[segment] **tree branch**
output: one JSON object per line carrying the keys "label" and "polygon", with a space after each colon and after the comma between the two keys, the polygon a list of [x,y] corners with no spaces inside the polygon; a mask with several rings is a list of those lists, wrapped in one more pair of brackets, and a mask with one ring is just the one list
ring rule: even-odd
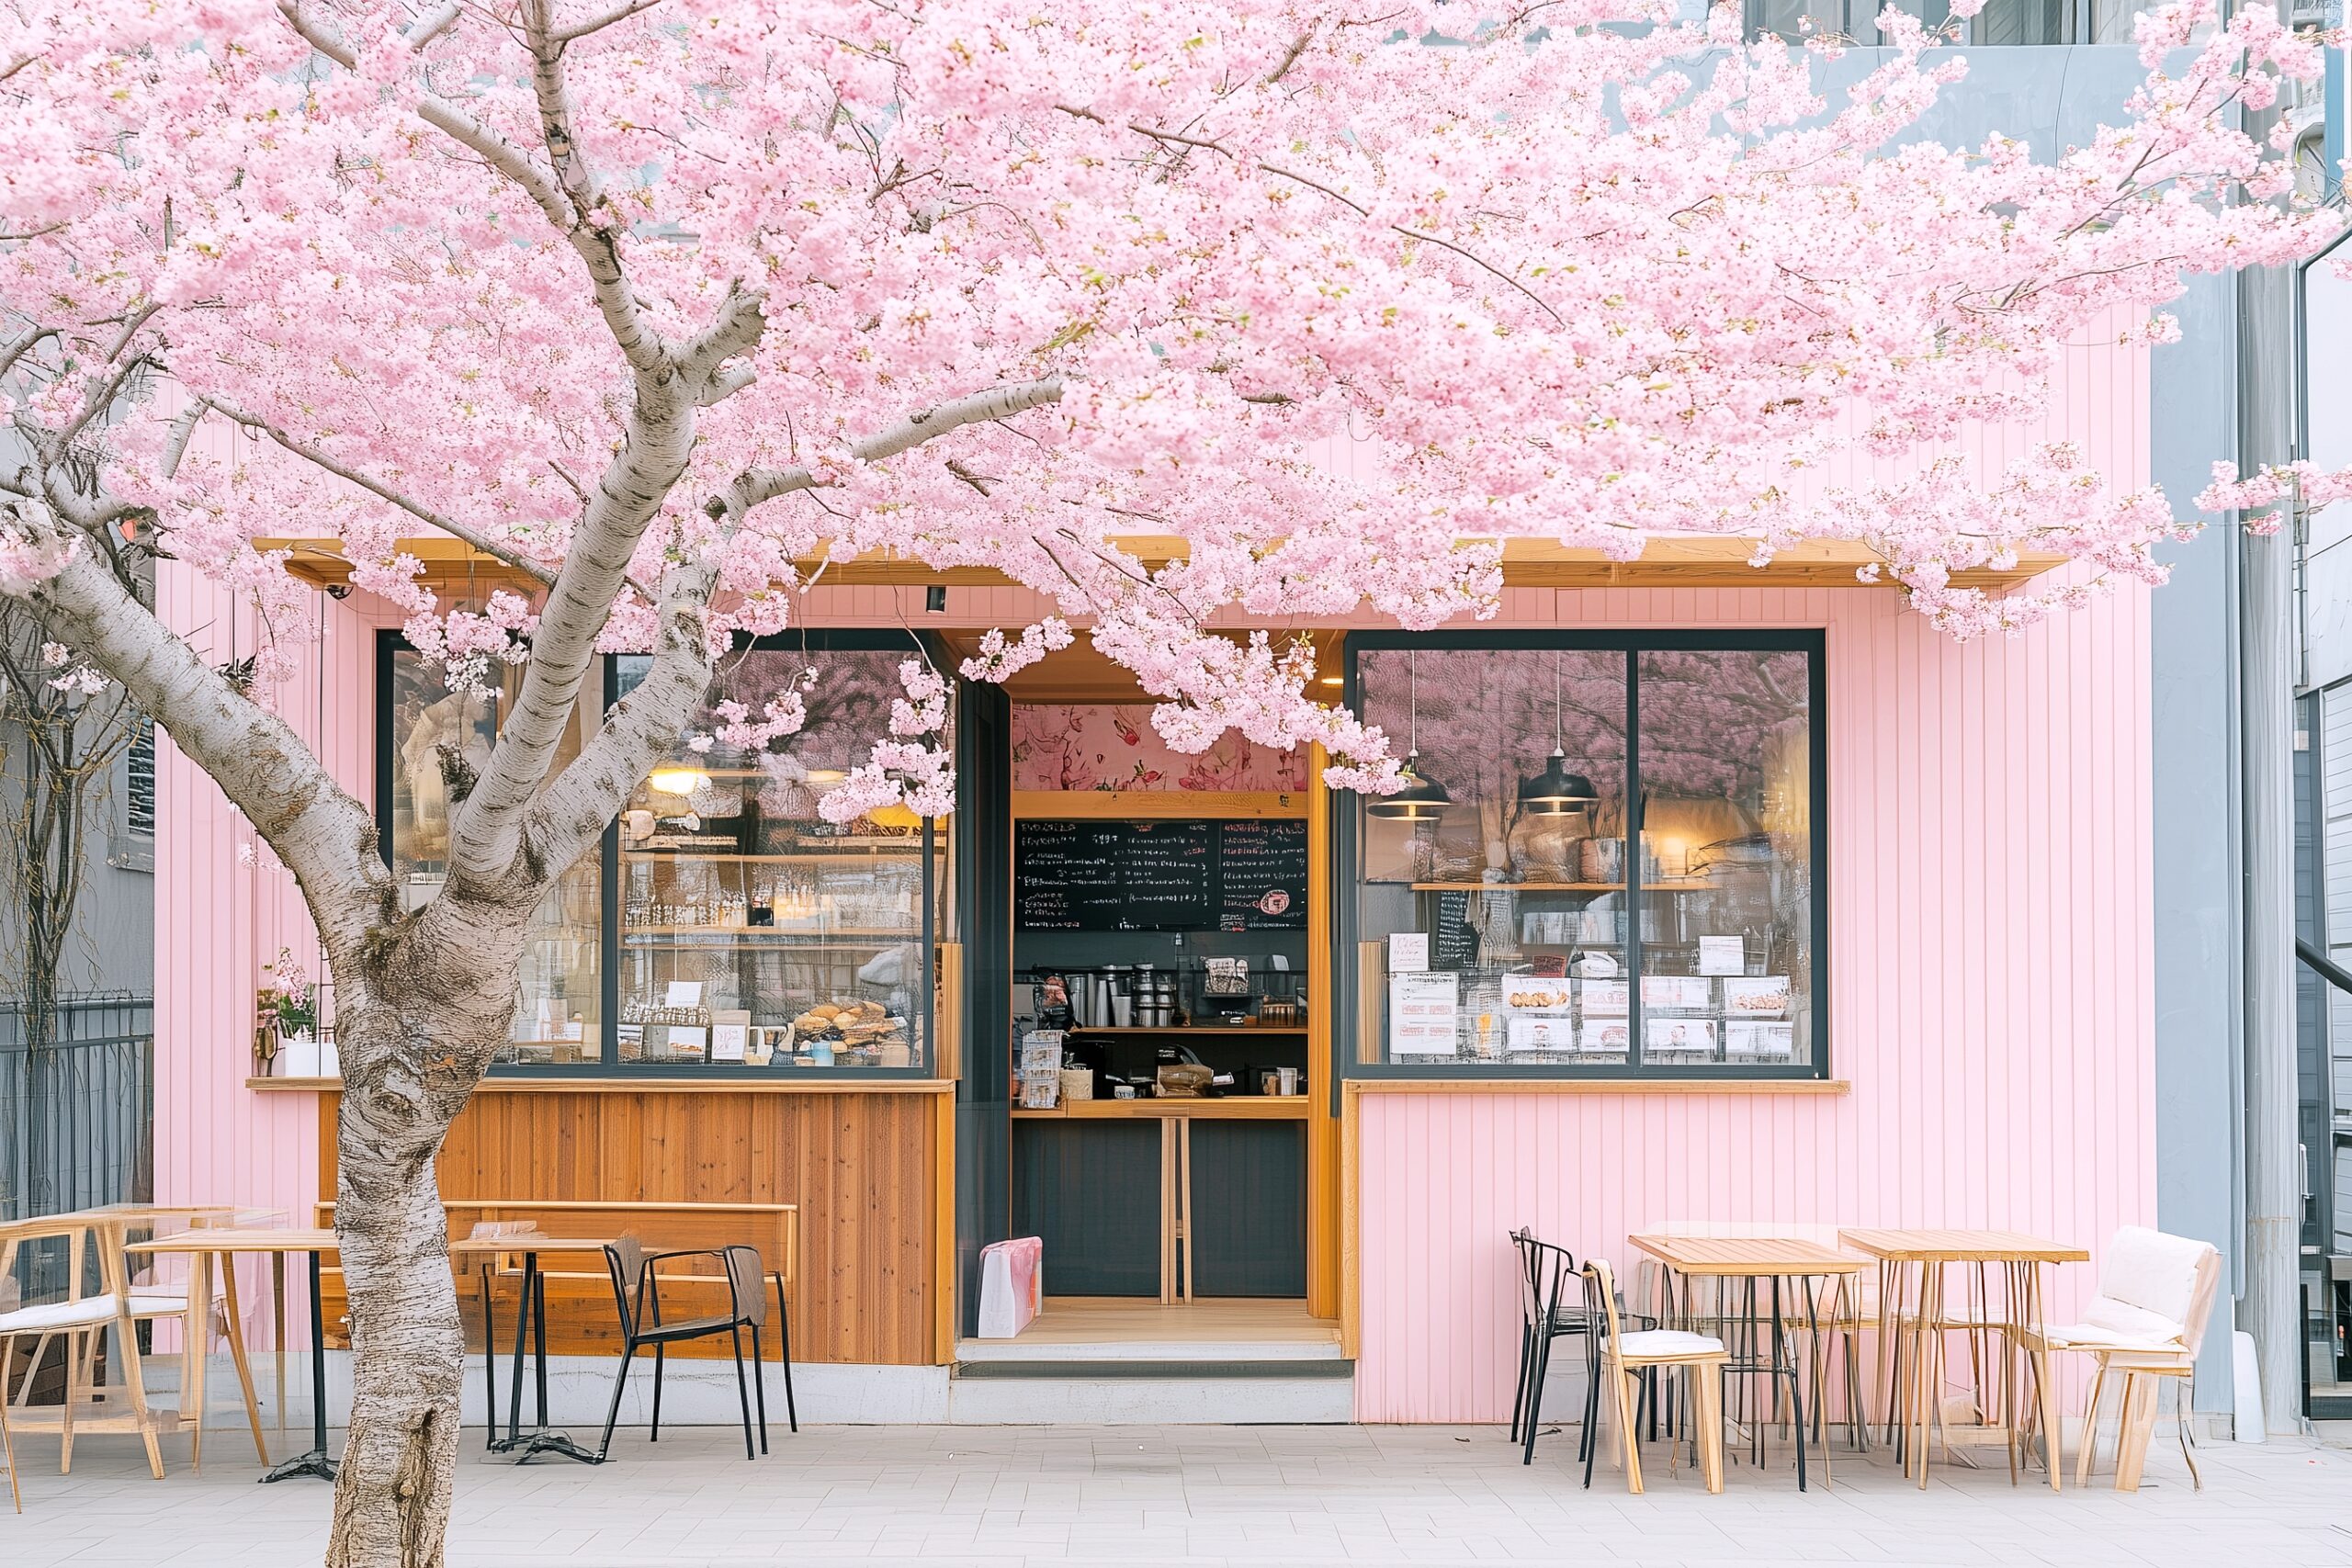
{"label": "tree branch", "polygon": [[[259,433],[283,449],[357,487],[544,584],[551,587],[557,577],[553,570],[495,538],[424,505],[262,419],[210,397],[198,398],[197,406],[213,409],[234,423]],[[175,423],[174,468],[179,434]]]}
{"label": "tree branch", "polygon": [[549,35],[551,41],[560,46],[587,37],[650,9],[660,4],[662,0],[627,0],[622,4],[572,26],[556,30]]}
{"label": "tree branch", "polygon": [[389,922],[398,912],[390,875],[378,851],[376,829],[368,810],[340,789],[307,745],[283,721],[238,691],[87,553],[76,553],[56,575],[32,586],[28,596],[76,652],[119,682],[142,711],[164,726],[178,747],[206,771],[298,877],[322,933],[355,944],[369,925]]}

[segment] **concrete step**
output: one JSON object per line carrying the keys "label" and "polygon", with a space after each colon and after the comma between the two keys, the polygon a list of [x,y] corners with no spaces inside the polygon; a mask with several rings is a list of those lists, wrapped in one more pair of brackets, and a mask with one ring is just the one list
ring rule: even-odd
{"label": "concrete step", "polygon": [[1066,1376],[1034,1365],[1016,1375],[971,1375],[961,1366],[948,1386],[948,1421],[964,1425],[1153,1425],[1346,1424],[1354,1421],[1352,1363],[1340,1362],[1336,1371],[1317,1366],[1315,1375],[1273,1375],[1261,1363],[1248,1375],[1173,1376],[1133,1375],[1134,1363],[1125,1363],[1118,1376],[1091,1375],[1075,1367]]}

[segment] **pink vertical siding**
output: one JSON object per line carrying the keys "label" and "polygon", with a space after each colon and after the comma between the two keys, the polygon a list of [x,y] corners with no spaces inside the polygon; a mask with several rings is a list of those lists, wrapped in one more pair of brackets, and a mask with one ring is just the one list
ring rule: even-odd
{"label": "pink vertical siding", "polygon": [[[1882,592],[1760,590],[1513,592],[1504,622],[1564,626],[1818,626],[1826,629],[1830,1066],[1850,1095],[1363,1094],[1356,1101],[1361,1331],[1356,1407],[1364,1421],[1503,1421],[1513,1371],[1519,1307],[1508,1230],[1522,1224],[1581,1255],[1610,1256],[1630,1272],[1626,1236],[1665,1222],[1999,1225],[2099,1247],[2118,1224],[2151,1222],[2154,1210],[2148,622],[2146,592],[2134,589],[2012,639],[1954,645]],[[2075,355],[2064,378],[2063,424],[2117,483],[2142,484],[2148,469],[2145,356],[2120,352]],[[2091,1270],[2075,1267],[2053,1280],[2058,1312],[2086,1294]]]}
{"label": "pink vertical siding", "polygon": [[[285,946],[312,978],[324,975],[314,932],[292,877],[258,847],[254,834],[207,776],[163,737],[157,757],[155,1193],[159,1201],[232,1202],[283,1209],[295,1223],[307,1223],[318,1186],[317,1105],[314,1096],[251,1092],[253,1001],[265,965]],[[372,798],[373,627],[364,616],[320,593],[302,626],[280,629],[281,640],[300,650],[296,674],[270,695],[281,716],[321,752],[336,779],[364,801]],[[166,560],[159,566],[158,602],[168,625],[184,628],[214,662],[243,657],[257,645],[254,610],[186,568]],[[266,1292],[256,1289],[243,1297],[255,1325],[266,1313]]]}

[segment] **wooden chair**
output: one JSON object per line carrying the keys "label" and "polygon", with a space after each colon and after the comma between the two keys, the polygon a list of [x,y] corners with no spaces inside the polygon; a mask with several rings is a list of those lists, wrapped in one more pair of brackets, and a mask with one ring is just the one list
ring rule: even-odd
{"label": "wooden chair", "polygon": [[[125,1258],[119,1245],[105,1245],[111,1227],[95,1226],[87,1217],[60,1216],[18,1222],[0,1229],[0,1277],[8,1277],[27,1243],[62,1244],[66,1253],[66,1295],[61,1300],[17,1307],[0,1316],[0,1401],[6,1401],[17,1341],[32,1340],[32,1355],[15,1394],[14,1429],[27,1429],[29,1421],[59,1433],[61,1473],[68,1473],[76,1432],[137,1431],[142,1438],[153,1476],[161,1480],[164,1471],[157,1440],[159,1421],[177,1418],[154,1413],[148,1404]],[[66,1385],[61,1404],[34,1410],[28,1404],[34,1375],[50,1345],[62,1341]],[[95,1383],[99,1341],[112,1328],[124,1382],[119,1389],[100,1390]],[[94,1235],[100,1286],[96,1292],[84,1292]],[[99,1415],[102,1394],[125,1394],[128,1405]],[[12,1489],[15,1482],[12,1438],[10,1443]]]}
{"label": "wooden chair", "polygon": [[[2196,1488],[2202,1490],[2190,1427],[2197,1348],[2201,1345],[2217,1298],[2222,1272],[2221,1256],[2211,1244],[2129,1225],[2112,1236],[2101,1261],[2098,1294],[2083,1308],[2082,1322],[2027,1336],[2029,1348],[2088,1354],[2096,1359],[2096,1371],[2086,1407],[2076,1472],[2077,1486],[2087,1486],[2096,1456],[2098,1404],[2110,1371],[2120,1374],[2116,1490],[2137,1491],[2157,1415],[2157,1392],[2167,1382],[2176,1389],[2176,1422],[2183,1454]],[[2051,1463],[2058,1463],[2056,1436],[2050,1433]]]}
{"label": "wooden chair", "polygon": [[[1714,1337],[1669,1329],[1622,1332],[1614,1273],[1607,1260],[1591,1258],[1584,1269],[1587,1321],[1601,1327],[1600,1352],[1600,1380],[1606,1383],[1620,1435],[1622,1460],[1631,1494],[1644,1492],[1635,1418],[1640,1374],[1654,1370],[1687,1373],[1700,1466],[1710,1494],[1724,1490],[1723,1370],[1729,1358],[1724,1343]],[[1597,1440],[1588,1446],[1584,1484],[1589,1488]],[[1589,1404],[1598,1416],[1597,1388]]]}

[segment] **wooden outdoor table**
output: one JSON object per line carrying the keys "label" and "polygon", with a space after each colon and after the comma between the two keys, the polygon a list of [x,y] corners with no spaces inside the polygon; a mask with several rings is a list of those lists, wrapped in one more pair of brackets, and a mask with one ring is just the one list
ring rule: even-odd
{"label": "wooden outdoor table", "polygon": [[[2050,1486],[2061,1490],[2057,1397],[2040,1337],[2043,1322],[2042,1265],[2089,1260],[2087,1249],[2014,1232],[1957,1228],[1858,1228],[1840,1229],[1840,1240],[1879,1260],[1882,1338],[1892,1346],[1904,1463],[1923,1489],[1927,1484],[1933,1435],[1941,1430],[1949,1451],[1951,1435],[1941,1416],[1945,1327],[1945,1274],[1949,1264],[1977,1266],[2000,1265],[2004,1272],[2000,1318],[1990,1318],[1990,1292],[1984,1292],[1987,1328],[2000,1336],[2000,1423],[1991,1420],[1992,1412],[1977,1411],[1984,1430],[2003,1436],[2014,1484],[2031,1425],[2040,1427]],[[2032,1385],[2033,1407],[2021,1412],[2016,1379],[2020,1355]]]}
{"label": "wooden outdoor table", "polygon": [[[452,1258],[480,1258],[479,1285],[484,1332],[487,1450],[502,1453],[522,1450],[515,1462],[523,1463],[545,1451],[586,1463],[601,1463],[600,1457],[573,1443],[566,1434],[549,1429],[545,1281],[537,1262],[541,1254],[602,1254],[615,1238],[557,1237],[527,1232],[495,1236],[471,1236],[451,1240],[447,1247]],[[499,1258],[512,1255],[523,1258],[523,1274],[515,1328],[507,1434],[498,1435],[492,1275]],[[526,1434],[519,1427],[526,1325],[529,1328],[536,1373],[536,1427]]]}
{"label": "wooden outdoor table", "polygon": [[[1790,1376],[1799,1489],[1806,1489],[1804,1449],[1805,1418],[1801,1397],[1795,1397],[1800,1370],[1785,1333],[1781,1291],[1783,1280],[1794,1283],[1804,1303],[1809,1346],[1818,1362],[1821,1332],[1816,1281],[1854,1277],[1866,1267],[1863,1260],[1804,1238],[1759,1236],[1729,1237],[1654,1233],[1630,1236],[1631,1245],[1658,1259],[1669,1274],[1661,1303],[1671,1302],[1673,1277],[1744,1280],[1745,1351],[1727,1363],[1724,1371]],[[1756,1281],[1770,1281],[1770,1359],[1761,1359],[1759,1325],[1760,1306]],[[1761,1464],[1763,1417],[1749,1422],[1753,1461]],[[1821,1454],[1826,1481],[1828,1462],[1826,1425]],[[1690,1318],[1686,1287],[1683,1316]],[[1854,1422],[1858,1434],[1862,1424],[1857,1411]]]}
{"label": "wooden outdoor table", "polygon": [[[266,1255],[275,1258],[282,1292],[282,1260],[288,1252],[308,1253],[310,1270],[314,1449],[269,1469],[261,1479],[266,1483],[304,1474],[334,1481],[337,1466],[326,1451],[326,1416],[321,1255],[337,1248],[334,1232],[323,1229],[221,1226],[189,1230],[126,1244],[126,1251],[187,1255],[190,1259],[189,1300],[209,1311],[211,1259],[220,1258],[227,1289],[229,1340],[243,1385],[257,1449],[266,1464],[267,1457],[254,1401],[235,1292],[232,1259],[239,1255]],[[200,1445],[204,1359],[200,1350],[192,1357],[198,1416],[197,1442]],[[200,1345],[206,1336],[200,1328],[189,1337]],[[187,1212],[165,1208],[167,1214]],[[281,1370],[280,1407],[284,1404]]]}

